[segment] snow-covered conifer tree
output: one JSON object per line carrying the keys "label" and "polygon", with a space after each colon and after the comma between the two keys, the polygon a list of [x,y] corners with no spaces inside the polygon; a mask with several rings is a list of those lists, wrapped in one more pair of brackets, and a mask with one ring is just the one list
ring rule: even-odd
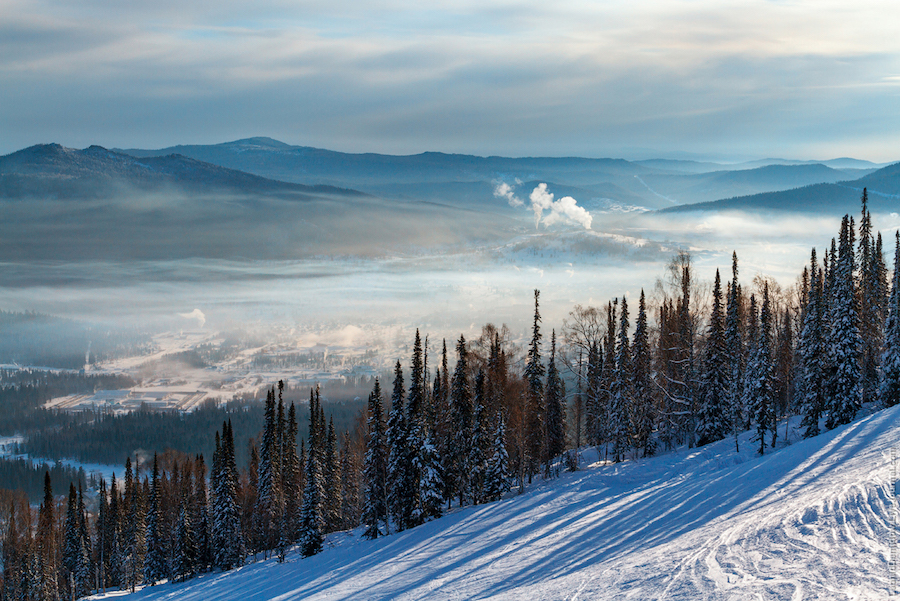
{"label": "snow-covered conifer tree", "polygon": [[895,250],[892,282],[889,300],[887,306],[887,316],[884,329],[884,348],[881,360],[881,377],[879,389],[879,397],[883,406],[890,407],[900,403],[900,230],[895,235]]}
{"label": "snow-covered conifer tree", "polygon": [[729,433],[730,429],[727,395],[728,389],[728,358],[725,339],[725,327],[722,311],[722,298],[720,274],[717,269],[713,291],[713,300],[703,357],[702,369],[699,393],[699,410],[697,430],[697,442],[698,446],[722,439]]}

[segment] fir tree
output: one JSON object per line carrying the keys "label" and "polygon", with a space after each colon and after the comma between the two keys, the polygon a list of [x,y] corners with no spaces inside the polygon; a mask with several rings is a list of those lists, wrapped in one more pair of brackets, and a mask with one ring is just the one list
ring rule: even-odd
{"label": "fir tree", "polygon": [[71,598],[80,597],[76,592],[76,570],[80,559],[81,547],[78,532],[78,521],[76,511],[76,490],[74,484],[70,483],[64,532],[63,564],[66,582],[70,590]]}
{"label": "fir tree", "polygon": [[566,437],[565,420],[565,385],[556,365],[556,342],[555,329],[551,334],[551,352],[547,368],[546,399],[546,428],[547,450],[545,471],[549,472],[550,465],[553,459],[560,456],[565,450]]}
{"label": "fir tree", "polygon": [[725,339],[725,326],[722,313],[722,299],[720,273],[717,269],[713,291],[713,301],[703,358],[702,374],[699,391],[700,407],[697,431],[698,447],[722,439],[730,430],[728,406],[726,397],[728,386],[728,363]]}
{"label": "fir tree", "polygon": [[809,273],[809,289],[806,295],[807,302],[803,312],[797,351],[799,358],[799,384],[797,388],[798,400],[803,416],[800,426],[804,428],[804,437],[808,438],[819,434],[819,422],[825,410],[824,376],[825,372],[825,353],[823,335],[824,319],[822,270],[818,266],[815,249],[812,249]]}
{"label": "fir tree", "polygon": [[828,400],[826,426],[829,429],[848,423],[855,417],[861,402],[860,375],[861,341],[858,323],[854,277],[853,227],[852,222],[845,216],[842,223],[839,248],[837,258],[837,264],[832,266],[833,276],[828,347],[830,371],[827,382]]}
{"label": "fir tree", "polygon": [[188,491],[184,490],[182,495],[179,512],[179,516],[175,534],[173,576],[175,580],[186,580],[194,575],[198,561],[198,551],[196,537],[193,530]]}
{"label": "fir tree", "polygon": [[772,320],[768,290],[768,284],[765,285],[756,341],[753,347],[752,355],[747,367],[745,390],[745,402],[756,424],[757,431],[753,441],[759,442],[759,454],[764,454],[766,446],[766,436],[771,432],[773,446],[776,429],[774,405],[774,397],[772,381],[773,377],[773,366],[771,356]]}
{"label": "fir tree", "polygon": [[656,452],[652,434],[655,420],[653,391],[651,381],[651,354],[644,292],[642,288],[639,304],[638,314],[633,342],[633,384],[634,398],[632,419],[634,435],[634,446],[643,450],[643,457],[650,457]]}
{"label": "fir tree", "polygon": [[475,385],[474,405],[472,418],[471,437],[468,447],[468,456],[466,460],[468,479],[468,491],[466,495],[472,504],[479,504],[483,500],[487,466],[486,462],[486,450],[490,442],[484,429],[485,415],[484,401],[485,381],[485,373],[480,368],[476,376]]}
{"label": "fir tree", "polygon": [[44,483],[44,496],[38,512],[38,521],[36,541],[37,549],[36,557],[38,565],[35,571],[39,580],[36,582],[39,598],[43,601],[56,601],[59,596],[56,574],[57,569],[56,552],[57,554],[54,502],[49,471],[45,472]]}
{"label": "fir tree", "polygon": [[473,409],[472,392],[469,382],[468,367],[468,354],[465,338],[461,335],[456,347],[457,353],[457,363],[451,383],[450,401],[451,421],[451,430],[454,436],[452,445],[450,449],[450,471],[449,475],[451,496],[457,495],[460,505],[464,505],[469,484],[469,469],[468,462],[469,446],[472,434]]}
{"label": "fir tree", "polygon": [[267,392],[265,415],[265,422],[261,447],[258,480],[257,502],[255,511],[256,535],[266,556],[269,550],[275,548],[280,517],[280,506],[281,496],[280,491],[279,452],[279,444],[278,419],[274,388]]}
{"label": "fir tree", "polygon": [[501,411],[493,437],[492,453],[488,466],[485,485],[485,501],[492,501],[499,500],[504,494],[510,490],[510,484],[509,459],[506,447],[505,419]]}
{"label": "fir tree", "polygon": [[618,462],[622,460],[629,444],[629,421],[628,417],[632,401],[632,364],[631,347],[628,335],[630,325],[627,301],[623,296],[621,306],[620,321],[616,344],[615,368],[610,398],[610,424],[613,446],[614,461]]}
{"label": "fir tree", "polygon": [[203,455],[199,454],[195,462],[195,479],[194,500],[192,504],[193,512],[192,525],[196,541],[197,550],[196,571],[205,571],[210,567],[213,561],[210,545],[210,528],[208,494],[206,475],[206,468]]}
{"label": "fir tree", "polygon": [[300,516],[300,549],[303,556],[308,557],[318,553],[322,550],[324,535],[325,522],[323,514],[322,502],[324,497],[324,488],[320,463],[321,449],[316,436],[311,435],[305,469],[305,485],[303,503]]}
{"label": "fir tree", "polygon": [[[383,401],[379,380],[376,378],[374,387],[368,398],[368,434],[364,464],[365,476],[365,500],[363,514],[363,523],[367,525],[364,536],[372,540],[382,534],[386,534],[388,529],[388,495],[387,491],[388,479],[388,450],[383,413]],[[384,531],[380,528],[384,524]]]}
{"label": "fir tree", "polygon": [[881,359],[881,377],[879,387],[879,396],[882,406],[890,407],[900,403],[900,230],[895,235],[895,249],[893,269],[893,276],[887,310],[887,316],[884,329],[884,348]]}
{"label": "fir tree", "polygon": [[324,506],[325,532],[331,532],[339,529],[342,523],[341,506],[341,476],[336,434],[334,428],[333,419],[330,419],[326,439],[324,461],[324,485],[325,489]]}
{"label": "fir tree", "polygon": [[401,364],[398,360],[396,364],[387,434],[387,442],[389,450],[388,463],[388,508],[397,530],[404,530],[409,526],[408,521],[415,507],[413,494],[406,488],[409,482],[408,465],[410,454],[408,447],[408,427],[404,405],[404,382]]}
{"label": "fir tree", "polygon": [[297,450],[298,427],[295,406],[292,401],[288,411],[287,426],[283,444],[282,479],[281,488],[283,492],[284,506],[280,527],[280,539],[279,546],[282,551],[282,556],[286,548],[297,540],[299,513],[299,501],[302,492],[299,487],[301,466]]}
{"label": "fir tree", "polygon": [[526,467],[529,483],[537,471],[545,451],[546,442],[545,438],[544,417],[545,412],[543,382],[545,371],[542,361],[540,348],[542,335],[540,329],[541,318],[539,310],[539,290],[534,290],[535,306],[532,331],[532,337],[526,359],[526,364],[524,375],[527,384],[526,403]]}
{"label": "fir tree", "polygon": [[742,338],[741,291],[738,279],[738,258],[734,251],[732,266],[732,280],[729,286],[726,310],[724,340],[725,350],[729,359],[728,379],[726,389],[726,399],[728,410],[728,421],[735,444],[735,451],[739,452],[738,441],[738,436],[743,420],[743,397],[742,393],[743,375],[743,361],[744,351]]}
{"label": "fir tree", "polygon": [[168,566],[166,565],[165,534],[162,530],[161,517],[161,489],[159,468],[156,454],[154,454],[153,470],[151,480],[151,492],[149,502],[149,508],[147,516],[147,532],[146,536],[147,546],[147,555],[144,570],[144,575],[147,582],[152,586],[158,581],[166,577],[168,573]]}
{"label": "fir tree", "polygon": [[441,462],[435,442],[435,434],[433,429],[426,438],[422,446],[421,451],[417,456],[418,470],[421,475],[419,493],[421,506],[419,519],[423,522],[441,517],[442,513],[443,489],[443,478],[441,472]]}

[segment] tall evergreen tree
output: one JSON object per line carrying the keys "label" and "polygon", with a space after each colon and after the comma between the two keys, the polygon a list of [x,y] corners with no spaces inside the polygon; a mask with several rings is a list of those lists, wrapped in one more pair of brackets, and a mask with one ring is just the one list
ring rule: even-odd
{"label": "tall evergreen tree", "polygon": [[297,449],[298,426],[295,406],[292,401],[288,411],[287,424],[283,446],[283,455],[281,475],[282,479],[281,489],[283,493],[284,505],[280,527],[280,548],[284,549],[295,542],[298,536],[299,502],[302,492],[300,488],[300,471],[301,467]]}
{"label": "tall evergreen tree", "polygon": [[827,343],[830,370],[827,383],[827,412],[826,427],[830,429],[851,422],[861,405],[860,370],[861,339],[859,329],[854,273],[855,261],[853,249],[853,223],[845,216],[842,223],[836,266],[832,264],[833,282],[831,301],[829,336]]}
{"label": "tall evergreen tree", "polygon": [[342,522],[341,505],[341,475],[336,433],[334,428],[333,417],[329,421],[325,444],[324,463],[324,486],[325,490],[324,505],[325,532],[330,532],[340,529]]}
{"label": "tall evergreen tree", "polygon": [[368,436],[366,445],[365,468],[365,501],[363,513],[363,523],[367,525],[364,536],[370,539],[376,538],[380,535],[388,533],[388,450],[383,412],[383,400],[379,380],[376,378],[374,387],[368,398]]}
{"label": "tall evergreen tree", "polygon": [[145,579],[151,586],[168,575],[167,556],[165,546],[166,534],[163,530],[162,521],[161,494],[162,494],[157,456],[154,453],[154,458],[151,482],[151,490],[147,520],[147,555],[144,569]]}
{"label": "tall evergreen tree", "polygon": [[494,434],[491,457],[489,461],[485,485],[485,501],[492,501],[499,500],[504,494],[510,490],[510,478],[509,459],[506,446],[505,417],[501,411]]}
{"label": "tall evergreen tree", "polygon": [[454,435],[453,442],[450,451],[449,474],[446,474],[450,483],[451,496],[457,496],[461,506],[465,503],[470,477],[468,462],[469,446],[472,437],[473,407],[472,390],[469,382],[468,363],[468,353],[465,338],[461,335],[456,347],[457,353],[457,362],[450,386],[450,399],[451,429]]}
{"label": "tall evergreen tree", "polygon": [[825,410],[825,392],[824,385],[826,361],[823,335],[824,322],[823,289],[823,274],[818,265],[815,249],[812,249],[809,273],[809,289],[806,295],[807,303],[802,315],[802,321],[797,350],[799,358],[799,383],[797,389],[798,399],[803,415],[801,425],[804,429],[804,438],[819,435],[819,422]]}
{"label": "tall evergreen tree", "polygon": [[556,342],[555,329],[551,334],[551,351],[547,368],[546,397],[546,427],[547,453],[545,458],[546,464],[545,471],[549,474],[551,462],[555,458],[560,456],[564,452],[566,444],[565,401],[565,385],[556,365]]}
{"label": "tall evergreen tree", "polygon": [[756,435],[753,440],[759,443],[759,454],[764,454],[766,446],[766,436],[771,433],[773,446],[776,431],[773,383],[773,366],[771,354],[772,328],[772,319],[768,289],[766,283],[759,319],[756,341],[753,347],[752,355],[747,367],[745,390],[745,403],[756,424]]}
{"label": "tall evergreen tree", "polygon": [[198,560],[198,551],[196,537],[193,530],[188,490],[183,490],[179,511],[179,516],[175,534],[173,576],[175,580],[186,580],[194,575]]}
{"label": "tall evergreen tree", "polygon": [[255,512],[256,536],[260,543],[265,555],[276,546],[280,514],[280,503],[281,499],[279,466],[278,421],[274,387],[267,392],[264,429],[260,452],[260,458],[258,480],[257,502]]}
{"label": "tall evergreen tree", "polygon": [[43,601],[56,601],[59,597],[56,574],[57,570],[57,551],[54,502],[49,471],[45,472],[44,483],[44,496],[38,512],[38,522],[36,540],[37,575],[39,579],[37,582],[39,599]]}
{"label": "tall evergreen tree", "polygon": [[545,371],[541,356],[541,341],[542,335],[540,330],[541,316],[539,310],[539,290],[534,290],[535,305],[531,340],[527,354],[524,376],[527,384],[526,401],[526,467],[529,483],[540,466],[546,447],[544,417],[545,412],[543,383]]}
{"label": "tall evergreen tree", "polygon": [[479,504],[483,500],[487,465],[486,464],[486,452],[489,442],[485,430],[485,409],[484,405],[485,393],[485,374],[483,369],[479,369],[475,381],[471,434],[471,438],[467,446],[468,454],[466,461],[468,477],[468,490],[466,496],[472,504]]}
{"label": "tall evergreen tree", "polygon": [[890,407],[900,403],[900,230],[895,235],[895,249],[893,269],[893,276],[887,310],[887,316],[884,329],[884,348],[881,359],[881,378],[879,388],[879,397],[883,406]]}
{"label": "tall evergreen tree", "polygon": [[324,538],[325,521],[322,506],[325,494],[321,464],[323,442],[318,427],[321,416],[317,416],[317,408],[312,405],[310,420],[311,424],[305,472],[305,486],[300,517],[300,544],[302,556],[307,557],[319,553],[322,549]]}
{"label": "tall evergreen tree", "polygon": [[732,258],[732,280],[728,289],[728,298],[726,308],[724,342],[727,355],[730,359],[726,392],[726,399],[728,410],[728,421],[735,444],[735,450],[739,452],[738,437],[743,419],[742,389],[743,381],[743,364],[744,348],[742,336],[741,290],[738,279],[738,259],[735,251]]}
{"label": "tall evergreen tree", "polygon": [[396,361],[395,372],[387,434],[387,441],[389,450],[388,463],[388,492],[389,512],[398,531],[410,527],[409,521],[416,506],[416,500],[412,491],[408,489],[409,481],[409,459],[411,454],[408,448],[408,423],[404,403],[405,390],[401,363]]}
{"label": "tall evergreen tree", "polygon": [[656,450],[652,434],[655,420],[654,401],[654,394],[651,378],[651,353],[645,296],[642,288],[632,348],[633,368],[633,386],[634,400],[631,420],[633,427],[635,447],[641,449],[644,457],[652,456]]}
{"label": "tall evergreen tree", "polygon": [[720,274],[717,269],[713,291],[713,301],[703,358],[702,372],[699,392],[700,408],[698,419],[697,444],[701,446],[722,439],[729,433],[730,429],[727,395],[728,385],[728,357],[725,336],[725,326],[722,309],[722,298]]}
{"label": "tall evergreen tree", "polygon": [[620,320],[616,344],[615,368],[610,399],[610,427],[614,458],[616,462],[623,460],[628,447],[630,438],[629,417],[633,397],[632,390],[633,380],[631,345],[629,339],[628,333],[630,326],[627,299],[623,296],[621,305]]}

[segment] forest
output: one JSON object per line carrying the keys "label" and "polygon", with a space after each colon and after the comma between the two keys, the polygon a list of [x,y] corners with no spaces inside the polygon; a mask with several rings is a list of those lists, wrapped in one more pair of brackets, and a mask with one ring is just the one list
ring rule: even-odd
{"label": "forest", "polygon": [[[96,504],[86,501],[84,491],[73,484],[61,500],[47,474],[42,505],[35,511],[14,496],[0,511],[3,525],[3,599],[55,599],[188,578],[205,571],[230,569],[249,561],[296,552],[306,557],[320,552],[327,533],[359,527],[369,539],[415,527],[456,507],[487,503],[521,490],[536,478],[555,478],[562,469],[578,469],[577,448],[596,445],[604,462],[621,462],[683,446],[698,447],[751,430],[756,453],[771,451],[788,416],[801,415],[801,436],[810,437],[852,421],[863,406],[886,407],[900,403],[900,232],[896,235],[892,277],[885,263],[882,236],[874,231],[864,190],[859,223],[846,214],[836,238],[820,253],[814,249],[794,288],[786,291],[765,276],[742,284],[736,255],[727,281],[717,272],[708,295],[699,284],[689,253],[676,255],[650,306],[643,290],[636,302],[624,296],[599,308],[576,306],[558,332],[544,330],[536,289],[530,341],[519,350],[506,329],[487,324],[477,339],[443,343],[438,358],[431,358],[418,330],[407,370],[398,360],[390,383],[377,379],[356,422],[336,429],[334,414],[327,417],[319,389],[309,390],[305,436],[300,433],[300,404],[285,402],[282,381],[268,389],[256,439],[236,431],[227,413],[216,426],[211,454],[169,452],[146,459],[127,457],[122,480],[100,481]],[[239,468],[237,447],[247,447],[247,464]]]}

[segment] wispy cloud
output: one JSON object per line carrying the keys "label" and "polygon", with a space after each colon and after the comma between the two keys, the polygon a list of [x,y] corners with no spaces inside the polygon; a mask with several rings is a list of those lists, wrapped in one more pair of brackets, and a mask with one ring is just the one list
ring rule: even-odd
{"label": "wispy cloud", "polygon": [[0,97],[4,152],[38,141],[56,140],[71,145],[161,145],[189,141],[219,141],[243,135],[265,134],[295,142],[352,150],[415,152],[427,149],[500,154],[620,154],[629,148],[648,147],[663,151],[771,153],[822,157],[851,151],[879,161],[896,157],[894,133],[900,125],[893,89],[900,69],[900,39],[896,35],[900,6],[885,2],[814,2],[700,1],[515,3],[467,1],[430,6],[396,0],[368,8],[355,2],[222,1],[132,3],[92,0],[62,6],[45,1],[3,0],[0,4]]}

